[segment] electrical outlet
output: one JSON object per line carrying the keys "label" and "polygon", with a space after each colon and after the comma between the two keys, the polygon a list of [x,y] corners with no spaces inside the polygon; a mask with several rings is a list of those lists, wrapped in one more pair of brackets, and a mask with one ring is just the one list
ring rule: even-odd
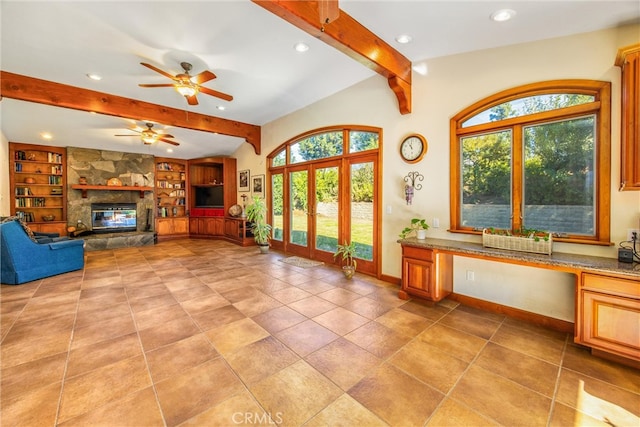
{"label": "electrical outlet", "polygon": [[635,233],[636,237],[636,242],[639,243],[640,243],[640,229],[628,229],[627,232],[627,241],[632,241],[633,239],[633,233]]}
{"label": "electrical outlet", "polygon": [[466,272],[466,277],[467,281],[475,281],[475,275],[474,271],[468,270]]}

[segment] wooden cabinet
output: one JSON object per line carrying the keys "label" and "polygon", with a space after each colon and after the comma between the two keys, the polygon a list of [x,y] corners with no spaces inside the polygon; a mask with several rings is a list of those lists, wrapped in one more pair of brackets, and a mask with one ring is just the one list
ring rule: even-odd
{"label": "wooden cabinet", "polygon": [[191,217],[189,220],[189,230],[190,234],[194,235],[216,237],[220,237],[224,236],[224,217]]}
{"label": "wooden cabinet", "polygon": [[452,255],[438,252],[434,250],[430,249],[403,246],[402,269],[402,288],[400,292],[400,297],[404,299],[408,299],[408,295],[412,295],[434,301],[439,301],[451,293],[453,280],[453,268]]}
{"label": "wooden cabinet", "polygon": [[[237,203],[236,172],[236,159],[227,157],[221,158],[210,157],[189,160],[189,173],[190,193],[191,197],[190,204],[190,209],[208,209],[212,207],[209,199],[200,200],[196,195],[196,188],[211,189],[221,189],[222,200],[216,202],[217,208],[223,209],[223,214],[227,213],[229,208]],[[210,193],[216,193],[216,190]]]}
{"label": "wooden cabinet", "polygon": [[577,306],[581,307],[578,320],[580,324],[579,342],[583,344],[602,351],[633,359],[637,361],[640,360],[640,283],[636,280],[584,273],[579,294],[580,302]]}
{"label": "wooden cabinet", "polygon": [[179,218],[156,218],[156,233],[160,236],[175,236],[182,235],[186,236],[189,232],[189,221],[187,217],[183,217]]}
{"label": "wooden cabinet", "polygon": [[235,242],[243,246],[253,245],[254,241],[253,236],[250,230],[249,222],[244,218],[237,218],[227,217],[225,220],[225,235],[227,239]]}
{"label": "wooden cabinet", "polygon": [[179,237],[188,235],[189,231],[189,224],[187,214],[187,182],[188,174],[187,161],[176,159],[158,157],[155,160],[155,192],[156,214],[156,232],[160,238],[167,237]]}
{"label": "wooden cabinet", "polygon": [[619,49],[614,65],[621,67],[622,73],[621,83],[622,87],[621,124],[621,177],[620,190],[640,190],[640,43]]}
{"label": "wooden cabinet", "polygon": [[34,231],[59,233],[61,235],[67,235],[67,200],[66,177],[66,149],[62,147],[56,147],[18,143],[9,143],[9,167],[10,191],[12,195],[11,215],[19,216],[28,223],[30,228]]}

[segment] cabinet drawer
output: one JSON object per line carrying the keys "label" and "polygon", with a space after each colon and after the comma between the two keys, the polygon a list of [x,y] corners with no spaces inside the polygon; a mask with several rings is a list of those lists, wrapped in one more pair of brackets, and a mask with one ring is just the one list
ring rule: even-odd
{"label": "cabinet drawer", "polygon": [[434,257],[433,250],[429,249],[412,247],[408,246],[403,246],[403,256],[417,259],[427,261],[433,261]]}
{"label": "cabinet drawer", "polygon": [[633,297],[640,298],[640,282],[632,279],[624,279],[585,273],[583,276],[583,289],[589,289],[610,294],[623,295]]}
{"label": "cabinet drawer", "polygon": [[583,290],[582,295],[584,311],[583,317],[583,343],[607,351],[612,351],[616,353],[640,361],[640,301],[632,299],[612,296]]}

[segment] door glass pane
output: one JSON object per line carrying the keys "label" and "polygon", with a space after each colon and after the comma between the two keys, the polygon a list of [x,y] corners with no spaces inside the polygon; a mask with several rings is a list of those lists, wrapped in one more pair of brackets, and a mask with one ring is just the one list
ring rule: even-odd
{"label": "door glass pane", "polygon": [[290,164],[292,164],[338,156],[343,154],[343,135],[342,131],[335,131],[314,135],[306,138],[295,143],[290,146]]}
{"label": "door glass pane", "polygon": [[335,252],[337,248],[338,238],[338,219],[339,207],[338,202],[339,180],[339,172],[338,167],[316,168],[315,175],[315,180],[316,196],[314,214],[316,235],[315,248],[321,250],[331,252]]}
{"label": "door glass pane", "polygon": [[524,227],[553,232],[593,236],[595,232],[595,184],[594,180],[595,162],[595,116],[590,116],[575,119],[524,127],[524,174],[525,190]]}
{"label": "door glass pane", "polygon": [[272,240],[283,241],[283,231],[284,227],[283,220],[283,174],[274,174],[272,177],[271,187],[272,203],[272,216],[271,221],[273,234],[272,235]]}
{"label": "door glass pane", "polygon": [[481,228],[490,227],[511,229],[511,141],[512,137],[510,129],[498,132],[461,138],[462,164],[462,181],[461,196],[462,202],[461,219],[463,227]]}
{"label": "door glass pane", "polygon": [[297,245],[303,246],[307,246],[308,237],[308,223],[307,219],[308,205],[308,171],[303,171],[290,172],[290,242]]}
{"label": "door glass pane", "polygon": [[357,258],[368,260],[373,260],[373,241],[374,219],[374,166],[373,162],[368,162],[351,165],[350,182],[350,192],[351,196],[350,200],[351,212],[351,241],[355,243]]}

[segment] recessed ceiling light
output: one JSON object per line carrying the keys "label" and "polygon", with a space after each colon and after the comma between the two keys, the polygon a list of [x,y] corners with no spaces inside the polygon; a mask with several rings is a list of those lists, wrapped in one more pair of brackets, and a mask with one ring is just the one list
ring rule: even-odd
{"label": "recessed ceiling light", "polygon": [[99,75],[94,73],[90,73],[86,75],[88,76],[87,77],[93,80],[98,81],[102,79],[103,78]]}
{"label": "recessed ceiling light", "polygon": [[219,105],[216,107],[218,110],[225,110],[226,108],[225,106]]}
{"label": "recessed ceiling light", "polygon": [[514,16],[516,15],[516,11],[509,9],[501,9],[491,14],[490,18],[494,21],[499,22],[503,22],[509,20]]}
{"label": "recessed ceiling light", "polygon": [[412,37],[411,36],[406,34],[403,34],[398,36],[394,39],[399,43],[404,44],[410,43],[412,41]]}
{"label": "recessed ceiling light", "polygon": [[50,140],[54,137],[48,132],[43,132],[39,135],[44,139],[46,140]]}
{"label": "recessed ceiling light", "polygon": [[307,51],[309,50],[309,46],[305,43],[301,42],[299,42],[294,45],[294,49],[298,52],[302,53]]}
{"label": "recessed ceiling light", "polygon": [[173,149],[172,148],[168,148],[165,150],[169,153],[172,153],[173,151]]}

